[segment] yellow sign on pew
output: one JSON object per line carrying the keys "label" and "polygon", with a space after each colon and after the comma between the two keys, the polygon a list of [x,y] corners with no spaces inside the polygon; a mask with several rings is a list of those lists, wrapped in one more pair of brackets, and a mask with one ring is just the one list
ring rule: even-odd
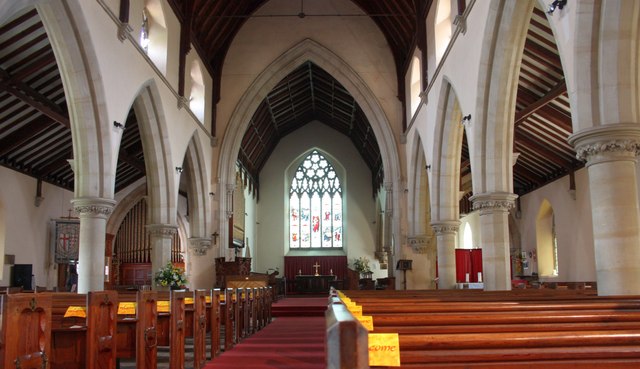
{"label": "yellow sign on pew", "polygon": [[363,325],[368,331],[372,331],[374,330],[373,321],[373,317],[371,316],[366,316],[362,315],[360,316],[356,316],[356,317]]}
{"label": "yellow sign on pew", "polygon": [[220,301],[221,303],[225,302],[226,295],[223,293],[221,294],[220,295]]}
{"label": "yellow sign on pew", "polygon": [[399,338],[397,333],[370,333],[368,337],[369,366],[400,366],[400,359]]}
{"label": "yellow sign on pew", "polygon": [[205,302],[207,303],[211,303],[211,296],[205,296]]}
{"label": "yellow sign on pew", "polygon": [[193,298],[190,298],[188,297],[184,299],[185,306],[186,305],[191,304],[195,303],[194,302]]}
{"label": "yellow sign on pew", "polygon": [[347,307],[354,317],[358,317],[362,316],[362,306],[354,305],[350,306],[347,306]]}
{"label": "yellow sign on pew", "polygon": [[157,312],[160,313],[169,313],[170,311],[169,301],[165,300],[163,301],[157,301]]}
{"label": "yellow sign on pew", "polygon": [[86,308],[81,306],[69,306],[66,311],[64,315],[64,318],[71,317],[75,317],[86,318]]}
{"label": "yellow sign on pew", "polygon": [[118,307],[118,311],[117,314],[120,315],[135,315],[136,313],[136,303],[134,302],[120,302]]}

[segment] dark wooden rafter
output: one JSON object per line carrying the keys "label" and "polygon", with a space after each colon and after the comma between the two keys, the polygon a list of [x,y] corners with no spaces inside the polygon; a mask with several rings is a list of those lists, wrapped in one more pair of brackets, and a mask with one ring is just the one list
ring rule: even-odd
{"label": "dark wooden rafter", "polygon": [[526,108],[519,111],[515,114],[515,120],[514,124],[517,126],[528,117],[533,114],[539,109],[549,104],[559,96],[567,92],[567,88],[564,79],[551,90],[547,94],[543,96],[535,102],[531,104]]}

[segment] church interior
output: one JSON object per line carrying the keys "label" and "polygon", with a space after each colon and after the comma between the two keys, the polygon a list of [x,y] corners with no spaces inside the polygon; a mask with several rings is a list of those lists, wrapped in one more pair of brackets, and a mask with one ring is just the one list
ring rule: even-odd
{"label": "church interior", "polygon": [[[0,0],[0,254],[0,362],[6,367],[32,359],[54,368],[81,368],[104,359],[105,367],[169,367],[190,359],[192,368],[253,367],[257,368],[482,367],[636,367],[640,358],[640,271],[640,183],[640,2],[631,0],[41,0]],[[295,338],[308,348],[271,366],[241,361],[242,342],[306,327],[319,341]],[[41,312],[51,326],[37,354],[13,351],[6,338],[12,329],[10,305]],[[400,352],[395,364],[372,364],[372,343],[376,334],[393,334]],[[88,343],[109,337],[109,330],[118,330],[118,353]],[[114,306],[136,323],[127,327],[121,318],[92,322],[98,314],[114,314]],[[190,317],[184,334],[180,328],[178,310]],[[65,339],[75,348],[72,354],[55,345]],[[81,342],[70,326],[86,326]],[[523,337],[539,343],[509,344]],[[162,355],[150,340],[167,349]]]}

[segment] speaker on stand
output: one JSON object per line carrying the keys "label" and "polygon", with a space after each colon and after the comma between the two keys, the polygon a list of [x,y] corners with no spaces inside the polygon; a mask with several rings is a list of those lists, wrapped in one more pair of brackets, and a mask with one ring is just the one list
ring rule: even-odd
{"label": "speaker on stand", "polygon": [[32,264],[15,264],[12,269],[11,282],[11,287],[22,287],[23,290],[32,290]]}

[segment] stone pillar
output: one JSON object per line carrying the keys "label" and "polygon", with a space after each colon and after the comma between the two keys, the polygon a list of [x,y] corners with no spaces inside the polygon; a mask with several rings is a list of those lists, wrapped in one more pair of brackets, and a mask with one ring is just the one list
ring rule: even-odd
{"label": "stone pillar", "polygon": [[202,256],[206,255],[207,250],[211,248],[212,243],[210,238],[199,238],[195,237],[193,238],[189,238],[189,248],[195,256]]}
{"label": "stone pillar", "polygon": [[640,294],[640,218],[638,208],[638,195],[636,163],[640,148],[640,124],[616,124],[592,128],[580,131],[569,138],[569,143],[575,146],[578,159],[586,160],[589,182],[598,290],[598,295],[623,295]]}
{"label": "stone pillar", "polygon": [[459,221],[440,221],[438,222],[432,222],[431,225],[436,236],[438,271],[438,289],[454,289],[456,286],[456,264],[455,251],[457,242],[460,223]]}
{"label": "stone pillar", "polygon": [[150,224],[146,226],[149,236],[151,251],[151,260],[152,282],[154,289],[158,287],[154,280],[155,273],[162,267],[171,261],[171,254],[173,238],[177,231],[177,226],[166,224]]}
{"label": "stone pillar", "polygon": [[114,200],[101,198],[76,198],[71,201],[75,211],[80,217],[78,273],[78,293],[86,293],[90,291],[104,291],[105,250],[106,232],[106,226],[107,220],[111,214],[116,203]]}
{"label": "stone pillar", "polygon": [[501,192],[477,194],[469,198],[473,203],[473,210],[480,210],[480,225],[483,263],[483,281],[485,290],[511,290],[511,273],[509,227],[509,212],[514,206],[517,195],[511,193]]}
{"label": "stone pillar", "polygon": [[392,230],[393,218],[393,186],[391,182],[387,182],[384,184],[385,192],[385,212],[384,217],[383,240],[383,249],[382,251],[386,253],[388,269],[387,277],[395,277],[395,262],[393,256],[393,234]]}

